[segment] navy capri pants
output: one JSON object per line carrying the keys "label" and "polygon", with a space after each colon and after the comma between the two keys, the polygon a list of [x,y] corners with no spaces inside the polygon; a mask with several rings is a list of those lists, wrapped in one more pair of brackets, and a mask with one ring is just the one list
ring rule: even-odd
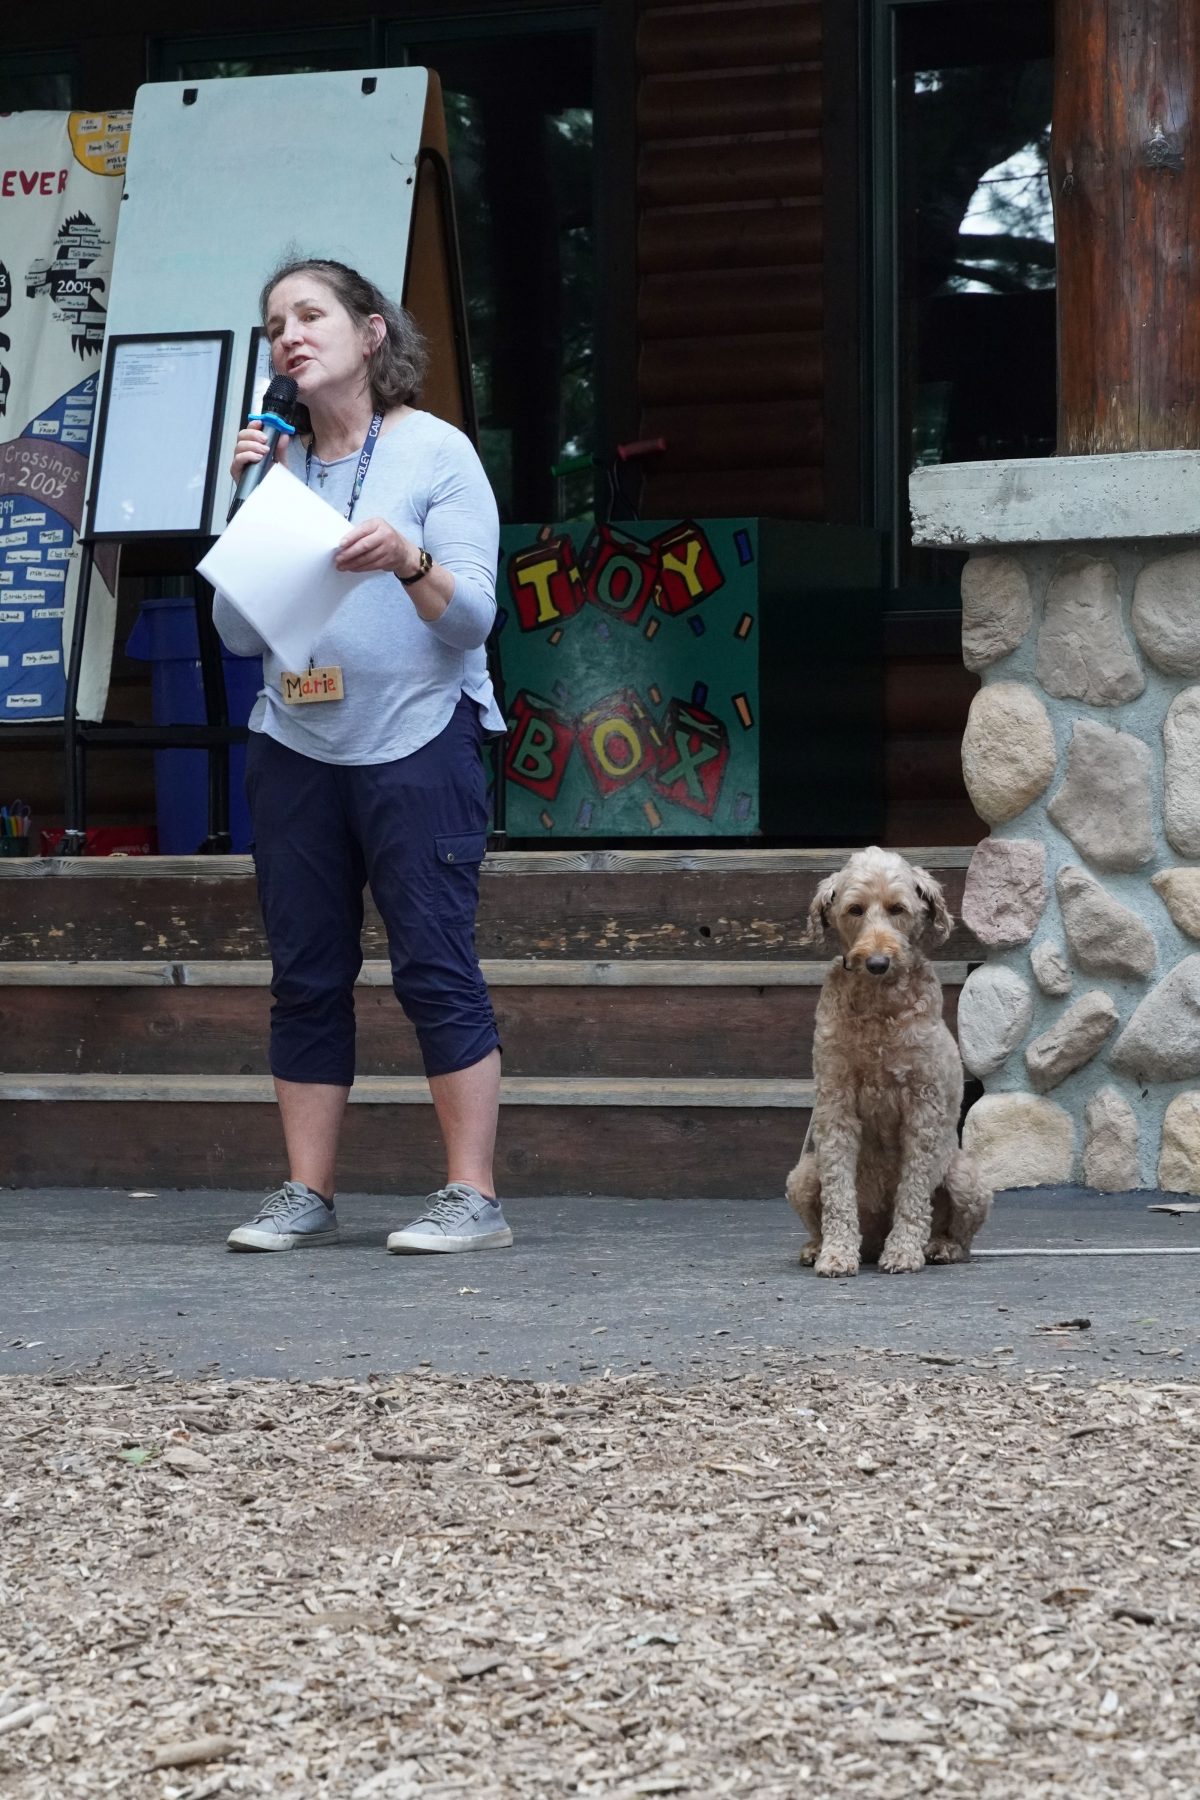
{"label": "navy capri pants", "polygon": [[462,695],[450,722],[438,737],[407,757],[381,764],[349,766],[314,761],[260,732],[250,734],[246,770],[259,897],[272,958],[270,1069],[283,1081],[350,1086],[354,1077],[354,983],[362,966],[363,887],[368,884],[386,929],[395,994],[414,1025],[427,1075],[448,1074],[472,1066],[500,1046],[495,1017],[475,952],[475,917],[487,822],[485,780],[480,754],[481,724],[475,702]]}

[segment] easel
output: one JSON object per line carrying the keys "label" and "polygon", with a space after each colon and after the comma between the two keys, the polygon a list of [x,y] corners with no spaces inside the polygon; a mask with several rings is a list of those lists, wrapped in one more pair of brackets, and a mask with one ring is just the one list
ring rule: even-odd
{"label": "easel", "polygon": [[[345,219],[348,191],[343,154],[327,159],[338,177],[328,196],[327,243],[317,251],[366,268],[388,291],[398,292],[428,338],[432,358],[423,404],[478,442],[465,305],[440,81],[432,71],[409,69],[151,85],[140,90],[135,104],[125,202],[116,252],[109,320],[110,343],[125,335],[182,334],[225,328],[233,337],[232,359],[224,369],[202,529],[186,535],[191,570],[220,532],[225,509],[216,468],[241,424],[242,384],[236,379],[240,349],[252,356],[256,291],[263,270],[284,260],[289,250],[282,223],[299,192],[321,231],[321,198],[306,193],[314,142],[335,141],[346,157],[368,156],[381,175],[363,220]],[[212,619],[212,591],[192,575],[205,714],[204,725],[144,725],[78,718],[90,589],[99,535],[92,527],[95,495],[90,493],[67,672],[64,712],[64,832],[59,855],[82,855],[86,841],[88,753],[97,748],[206,749],[208,756],[208,827],[200,854],[229,852],[229,746],[246,741],[247,729],[229,724],[221,646]],[[254,140],[264,117],[273,119],[273,142],[283,147],[251,185],[239,160],[219,165],[230,148]],[[254,268],[229,274],[229,220],[240,211],[241,234],[255,244]],[[493,745],[493,843],[505,839],[505,797],[502,759]],[[215,262],[207,282],[196,277],[196,241],[209,229]],[[495,632],[487,649],[498,703],[505,706]],[[180,190],[193,166],[202,173],[194,207],[181,204]],[[400,249],[380,239],[379,216],[395,220]],[[93,452],[93,471],[104,468],[103,417]],[[397,120],[408,123],[412,153],[406,158]],[[295,148],[289,158],[287,120],[295,118]],[[187,268],[187,282],[170,284],[173,268]]]}

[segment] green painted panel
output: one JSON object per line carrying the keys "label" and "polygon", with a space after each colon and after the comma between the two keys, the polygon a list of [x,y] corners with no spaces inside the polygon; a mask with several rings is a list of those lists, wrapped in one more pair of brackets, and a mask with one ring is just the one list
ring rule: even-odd
{"label": "green painted panel", "polygon": [[502,532],[498,598],[501,611],[500,645],[510,727],[506,750],[508,830],[512,837],[745,837],[759,831],[759,551],[758,520],[628,522],[597,528],[581,543],[576,526],[508,526]]}

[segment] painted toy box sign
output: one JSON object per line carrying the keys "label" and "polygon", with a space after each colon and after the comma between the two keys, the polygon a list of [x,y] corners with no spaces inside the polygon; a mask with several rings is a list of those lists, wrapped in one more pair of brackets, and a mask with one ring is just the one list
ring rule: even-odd
{"label": "painted toy box sign", "polygon": [[510,730],[506,751],[509,834],[515,837],[747,836],[758,831],[757,520],[612,524],[593,529],[578,549],[573,527],[505,527],[498,587],[501,650]]}

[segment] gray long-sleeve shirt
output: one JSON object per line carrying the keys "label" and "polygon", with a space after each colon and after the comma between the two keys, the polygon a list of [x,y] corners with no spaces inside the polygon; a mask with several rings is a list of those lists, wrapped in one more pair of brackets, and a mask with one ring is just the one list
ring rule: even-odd
{"label": "gray long-sleeve shirt", "polygon": [[[430,624],[420,618],[406,590],[391,572],[370,576],[356,585],[312,650],[314,666],[339,665],[346,695],[342,701],[288,706],[282,702],[279,660],[232,604],[218,593],[213,617],[223,642],[237,655],[264,655],[264,687],[251,715],[249,726],[320,762],[370,765],[409,756],[445,729],[462,692],[478,703],[485,730],[504,731],[504,720],[495,703],[483,648],[494,619],[499,526],[495,500],[475,450],[461,432],[428,412],[414,410],[378,439],[353,520],[381,517],[455,576],[454,596],[441,616]],[[359,460],[358,451],[329,465],[324,486],[319,485],[317,459],[313,460],[310,486],[343,515]],[[288,468],[303,481],[306,450],[295,438],[288,449]]]}

